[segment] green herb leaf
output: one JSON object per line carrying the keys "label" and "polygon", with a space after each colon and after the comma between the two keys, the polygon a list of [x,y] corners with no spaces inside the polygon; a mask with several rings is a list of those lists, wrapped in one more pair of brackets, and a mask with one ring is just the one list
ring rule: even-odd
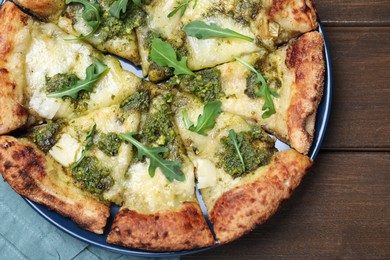
{"label": "green herb leaf", "polygon": [[[169,18],[173,16],[180,10],[180,16],[181,18],[184,14],[188,6],[193,0],[185,0],[187,1],[179,2],[181,1],[176,1],[177,5],[168,15]],[[193,9],[195,8],[197,4],[197,0],[195,0],[193,7]]]}
{"label": "green herb leaf", "polygon": [[151,59],[159,66],[166,66],[174,68],[174,74],[177,75],[183,74],[190,75],[195,75],[187,66],[187,58],[183,57],[180,61],[177,59],[177,55],[174,49],[170,44],[165,42],[158,38],[154,38],[152,41],[151,52]]}
{"label": "green herb leaf", "polygon": [[188,36],[192,36],[197,38],[198,39],[207,39],[216,37],[217,38],[235,38],[242,39],[253,43],[254,39],[248,36],[246,36],[229,29],[219,27],[218,25],[213,23],[209,24],[206,23],[202,21],[196,20],[198,21],[193,21],[184,26],[183,29],[186,33]]}
{"label": "green herb leaf", "polygon": [[94,83],[96,83],[100,78],[108,69],[107,65],[106,65],[99,60],[96,61],[96,62],[87,67],[86,72],[86,79],[84,80],[79,80],[73,85],[67,86],[60,89],[47,95],[48,97],[52,97],[57,98],[68,96],[72,98],[73,99],[77,99],[78,95],[79,92],[83,90],[86,91],[91,92],[93,89]]}
{"label": "green herb leaf", "polygon": [[206,130],[209,130],[213,128],[216,122],[216,118],[218,117],[221,112],[221,107],[222,103],[219,101],[215,101],[208,103],[204,106],[203,110],[203,114],[199,115],[197,120],[197,124],[195,127],[194,125],[189,119],[186,111],[182,112],[184,122],[188,130],[192,131],[204,136],[207,136]]}
{"label": "green herb leaf", "polygon": [[79,3],[83,5],[84,5],[84,10],[82,16],[83,19],[85,20],[89,27],[93,28],[92,29],[89,33],[85,35],[81,34],[80,36],[76,38],[66,39],[67,40],[77,40],[86,38],[94,34],[99,27],[101,23],[101,19],[99,11],[100,7],[97,1],[98,0],[94,0],[93,4],[90,1],[86,0],[66,0],[66,4],[73,3]]}
{"label": "green herb leaf", "polygon": [[229,142],[234,146],[239,157],[242,165],[242,171],[245,172],[245,165],[243,157],[240,150],[241,144],[238,142],[236,133],[235,132],[232,128],[229,132],[228,137],[228,142]]}
{"label": "green herb leaf", "polygon": [[96,133],[96,123],[88,133],[86,139],[83,145],[82,152],[80,158],[71,166],[71,170],[72,170],[79,165],[86,155],[87,152],[92,149],[95,145],[93,142],[93,138]]}
{"label": "green herb leaf", "polygon": [[[128,0],[116,0],[111,6],[109,10],[110,14],[115,17],[119,19],[120,19],[121,13],[124,14],[126,13],[128,2]],[[140,6],[141,6],[141,0],[134,0],[132,1],[135,5]]]}
{"label": "green herb leaf", "polygon": [[177,161],[165,160],[158,154],[168,152],[170,150],[166,147],[161,147],[153,148],[147,147],[135,139],[133,135],[137,134],[136,132],[132,132],[127,134],[119,134],[120,138],[133,144],[137,148],[138,152],[138,158],[141,159],[145,156],[150,159],[149,174],[152,177],[154,177],[156,168],[160,168],[161,171],[170,182],[174,180],[181,181],[185,181],[185,175],[181,170],[182,164]]}
{"label": "green herb leaf", "polygon": [[256,70],[252,65],[245,61],[237,57],[234,57],[235,59],[245,66],[250,70],[255,73],[257,77],[256,82],[257,83],[261,84],[261,86],[258,92],[257,91],[257,96],[266,98],[265,99],[265,101],[261,110],[266,111],[262,114],[262,118],[265,119],[276,113],[276,112],[272,96],[277,97],[279,96],[275,91],[271,90],[267,83],[265,78],[261,75],[261,73]]}
{"label": "green herb leaf", "polygon": [[127,8],[128,0],[116,0],[111,6],[109,10],[110,14],[115,17],[119,19],[121,15],[121,11],[123,14],[125,13]]}
{"label": "green herb leaf", "polygon": [[138,6],[141,7],[142,3],[141,4],[141,0],[132,0],[133,3]]}

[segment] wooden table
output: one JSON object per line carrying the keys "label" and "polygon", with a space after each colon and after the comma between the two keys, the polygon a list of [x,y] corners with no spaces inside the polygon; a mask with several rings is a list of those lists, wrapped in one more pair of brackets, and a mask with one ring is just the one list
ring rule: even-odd
{"label": "wooden table", "polygon": [[182,258],[186,259],[224,259],[317,258],[390,258],[390,0],[314,0],[329,42],[333,66],[333,97],[331,118],[323,145],[313,167],[291,199],[282,204],[280,210],[270,220],[239,240],[215,249]]}

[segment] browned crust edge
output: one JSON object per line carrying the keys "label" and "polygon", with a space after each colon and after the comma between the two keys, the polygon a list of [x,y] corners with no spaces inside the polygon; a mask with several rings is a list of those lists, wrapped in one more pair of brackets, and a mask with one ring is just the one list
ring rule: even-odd
{"label": "browned crust edge", "polygon": [[223,244],[231,241],[254,229],[256,225],[265,222],[269,217],[275,213],[282,201],[290,197],[293,191],[299,184],[306,171],[312,166],[312,161],[306,156],[300,154],[293,150],[289,150],[278,153],[273,159],[271,163],[266,167],[262,177],[253,182],[242,185],[224,193],[216,202],[210,212],[210,219],[214,226],[214,231],[219,241]]}
{"label": "browned crust edge", "polygon": [[297,40],[291,43],[288,47],[286,57],[286,67],[293,72],[295,76],[295,83],[292,87],[292,92],[290,105],[287,111],[287,118],[288,138],[291,144],[298,152],[307,154],[312,143],[314,134],[316,112],[323,95],[325,67],[324,56],[324,42],[322,36],[319,32],[311,32],[303,35]]}
{"label": "browned crust edge", "polygon": [[141,214],[127,208],[121,209],[115,217],[112,227],[107,239],[108,243],[129,247],[153,251],[174,251],[185,250],[214,245],[214,239],[206,223],[199,206],[193,202],[185,202],[178,210],[169,210],[164,212],[149,214]]}
{"label": "browned crust edge", "polygon": [[10,136],[0,136],[0,172],[5,180],[17,193],[43,205],[69,218],[76,223],[82,228],[98,234],[102,234],[110,213],[109,208],[105,205],[88,196],[82,191],[71,184],[61,179],[61,174],[62,168],[54,168],[50,170],[58,172],[48,172],[48,160],[43,152],[39,151],[33,144],[26,141],[22,141]]}
{"label": "browned crust edge", "polygon": [[14,2],[22,8],[27,10],[36,16],[43,20],[48,20],[51,16],[55,16],[61,12],[64,9],[65,5],[65,1],[63,0],[13,0]]}
{"label": "browned crust edge", "polygon": [[28,111],[22,104],[24,100],[23,92],[24,86],[21,86],[23,80],[17,78],[19,77],[23,77],[24,62],[21,60],[16,63],[15,59],[23,55],[23,50],[19,49],[26,43],[21,42],[28,40],[18,38],[18,34],[29,24],[29,17],[19,10],[15,5],[10,2],[6,2],[0,9],[0,94],[0,106],[1,110],[0,115],[0,134],[5,134],[22,126],[26,123],[28,116]]}

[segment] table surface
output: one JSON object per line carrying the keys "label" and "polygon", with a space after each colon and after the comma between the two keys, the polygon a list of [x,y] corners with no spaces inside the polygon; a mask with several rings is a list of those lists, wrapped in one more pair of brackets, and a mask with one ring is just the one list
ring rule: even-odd
{"label": "table surface", "polygon": [[245,236],[231,243],[209,251],[182,258],[185,259],[230,259],[315,258],[390,258],[390,29],[390,0],[373,0],[369,1],[357,0],[314,0],[328,39],[333,65],[333,99],[330,123],[320,152],[312,169],[303,180],[300,186],[289,200],[283,203],[279,211],[270,219]]}

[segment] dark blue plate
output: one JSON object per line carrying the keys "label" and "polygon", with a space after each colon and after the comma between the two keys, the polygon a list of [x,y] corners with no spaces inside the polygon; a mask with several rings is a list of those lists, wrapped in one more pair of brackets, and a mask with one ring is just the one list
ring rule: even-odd
{"label": "dark blue plate", "polygon": [[[197,253],[203,251],[213,248],[218,245],[199,249],[175,252],[151,252],[130,248],[126,248],[106,243],[106,238],[113,220],[113,216],[117,213],[118,207],[114,205],[111,209],[111,216],[108,221],[106,232],[102,235],[97,235],[80,228],[69,219],[47,209],[46,207],[26,199],[26,202],[41,215],[50,222],[67,233],[87,243],[118,253],[142,257],[169,257],[180,256]],[[317,113],[315,137],[309,153],[310,159],[315,159],[319,151],[323,139],[325,135],[330,113],[332,94],[332,79],[331,62],[328,47],[325,39],[325,47],[326,69],[325,82],[322,102],[319,107]],[[139,76],[142,76],[139,68],[135,67],[128,63],[122,62],[123,67],[131,71]],[[278,143],[280,149],[285,149],[285,147],[282,143]],[[323,35],[323,29],[320,24],[319,30]]]}

